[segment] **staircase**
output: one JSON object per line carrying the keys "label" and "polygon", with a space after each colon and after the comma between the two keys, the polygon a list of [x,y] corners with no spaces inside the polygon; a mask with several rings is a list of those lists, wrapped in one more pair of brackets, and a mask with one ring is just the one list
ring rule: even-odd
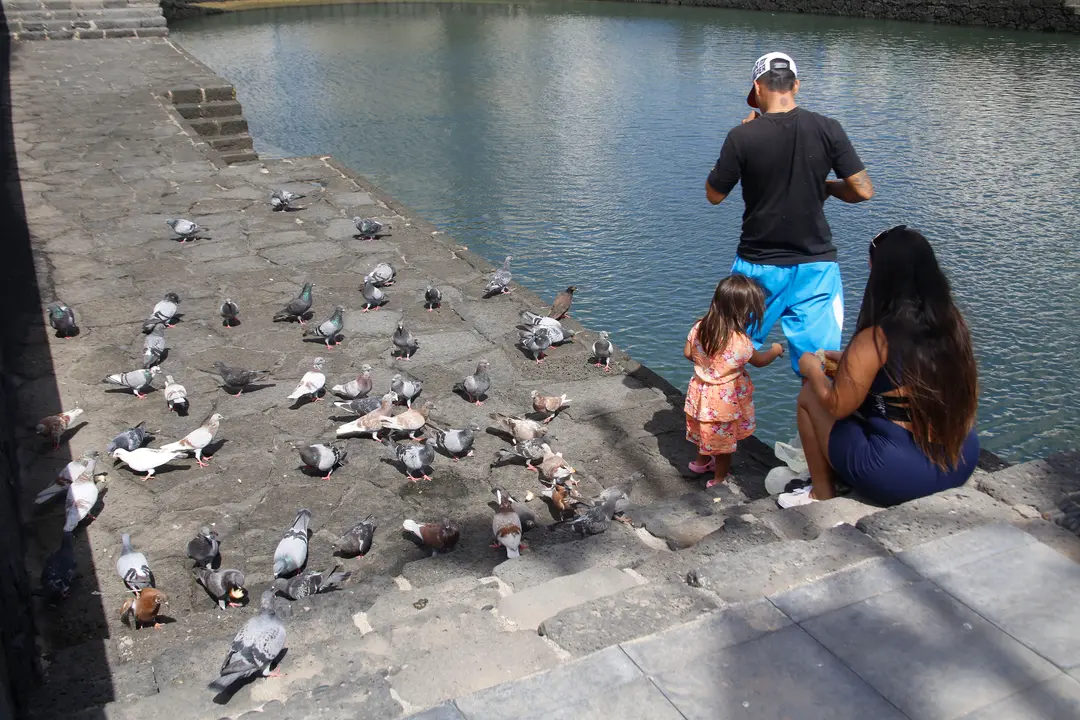
{"label": "staircase", "polygon": [[179,114],[195,132],[229,164],[258,160],[240,102],[236,98],[234,86],[224,84],[203,87],[190,86],[170,89],[166,94]]}
{"label": "staircase", "polygon": [[168,35],[165,18],[158,3],[147,0],[3,0],[3,7],[10,36],[16,40],[96,39],[142,37],[163,37]]}

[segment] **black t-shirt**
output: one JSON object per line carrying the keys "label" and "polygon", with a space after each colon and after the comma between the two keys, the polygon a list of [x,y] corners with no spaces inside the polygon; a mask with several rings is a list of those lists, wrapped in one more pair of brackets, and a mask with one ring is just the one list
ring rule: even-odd
{"label": "black t-shirt", "polygon": [[823,208],[827,196],[825,183],[830,171],[835,171],[837,178],[844,179],[864,170],[864,166],[843,129],[837,121],[807,110],[798,107],[785,113],[769,113],[732,129],[728,134],[717,162],[707,181],[717,192],[728,194],[741,180],[745,205],[738,255],[749,262],[774,265],[792,265],[800,263],[835,260],[836,252]]}

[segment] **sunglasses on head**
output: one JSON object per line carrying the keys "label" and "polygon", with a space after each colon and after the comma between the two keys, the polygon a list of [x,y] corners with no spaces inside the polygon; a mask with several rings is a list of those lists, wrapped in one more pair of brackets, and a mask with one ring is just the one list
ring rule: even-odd
{"label": "sunglasses on head", "polygon": [[907,226],[902,224],[888,229],[879,233],[870,241],[869,248],[869,255],[872,257],[878,243],[886,236],[894,232],[906,230]]}

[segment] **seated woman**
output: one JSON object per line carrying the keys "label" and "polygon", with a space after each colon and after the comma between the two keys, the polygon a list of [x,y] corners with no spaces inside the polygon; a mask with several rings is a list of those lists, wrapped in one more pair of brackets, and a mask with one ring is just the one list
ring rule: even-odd
{"label": "seated woman", "polygon": [[870,272],[855,335],[843,354],[826,353],[826,362],[838,362],[833,381],[828,380],[821,358],[809,352],[800,357],[800,371],[806,380],[798,399],[798,427],[813,485],[778,497],[778,505],[786,508],[835,497],[834,473],[867,499],[885,505],[898,504],[963,484],[975,469],[980,447],[974,427],[978,398],[977,370],[969,330],[951,296],[950,287],[925,236],[902,225],[879,234],[870,244]]}

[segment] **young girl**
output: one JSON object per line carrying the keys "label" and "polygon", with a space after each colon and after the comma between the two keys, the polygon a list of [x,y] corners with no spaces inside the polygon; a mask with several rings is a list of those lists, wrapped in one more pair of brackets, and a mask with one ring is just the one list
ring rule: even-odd
{"label": "young girl", "polygon": [[683,355],[696,366],[689,385],[684,406],[688,440],[698,446],[698,456],[688,467],[695,474],[715,473],[705,487],[712,487],[726,479],[737,442],[750,436],[756,428],[753,400],[753,385],[744,367],[748,363],[762,368],[784,354],[782,346],[777,342],[764,352],[755,350],[748,334],[763,316],[765,303],[764,292],[756,281],[741,275],[730,275],[718,284],[709,311],[689,332]]}

